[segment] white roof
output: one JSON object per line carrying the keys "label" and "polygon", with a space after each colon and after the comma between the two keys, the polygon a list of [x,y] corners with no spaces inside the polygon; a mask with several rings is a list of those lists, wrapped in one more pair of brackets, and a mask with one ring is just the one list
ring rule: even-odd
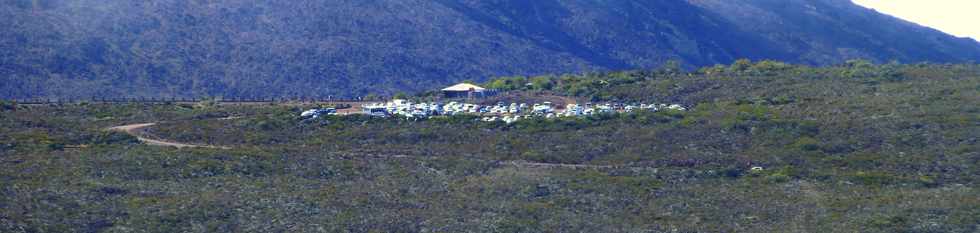
{"label": "white roof", "polygon": [[478,91],[483,91],[487,89],[471,84],[465,83],[461,83],[446,88],[441,90],[444,91],[471,91],[469,90]]}

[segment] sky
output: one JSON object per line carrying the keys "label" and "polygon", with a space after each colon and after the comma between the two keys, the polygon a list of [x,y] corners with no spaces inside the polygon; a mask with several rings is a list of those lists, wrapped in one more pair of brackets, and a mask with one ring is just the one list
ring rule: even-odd
{"label": "sky", "polygon": [[976,40],[980,40],[980,0],[852,0],[857,4],[877,10],[879,12],[895,16],[925,26],[931,27],[950,34],[961,37],[971,37]]}

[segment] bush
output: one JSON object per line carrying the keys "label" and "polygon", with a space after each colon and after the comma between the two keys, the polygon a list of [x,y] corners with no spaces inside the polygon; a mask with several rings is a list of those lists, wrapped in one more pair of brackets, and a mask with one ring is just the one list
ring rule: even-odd
{"label": "bush", "polygon": [[130,144],[136,144],[140,141],[135,137],[126,133],[114,131],[108,131],[100,134],[96,136],[92,143],[93,144],[100,145],[121,144],[125,145]]}
{"label": "bush", "polygon": [[0,111],[11,111],[16,110],[18,106],[17,106],[16,102],[0,100]]}
{"label": "bush", "polygon": [[48,149],[51,150],[55,151],[59,150],[63,150],[65,147],[66,146],[62,143],[51,143],[47,144]]}
{"label": "bush", "polygon": [[930,188],[934,188],[939,186],[940,184],[934,177],[926,175],[919,176],[918,181],[918,182],[925,187]]}
{"label": "bush", "polygon": [[777,170],[767,171],[763,171],[768,173],[767,177],[766,175],[766,180],[777,183],[782,183],[787,182],[793,179],[801,177],[803,174],[798,170],[790,166],[786,166]]}
{"label": "bush", "polygon": [[819,141],[813,138],[804,136],[798,139],[797,140],[792,146],[796,148],[805,151],[815,151],[820,149],[819,145]]}
{"label": "bush", "polygon": [[553,80],[554,78],[550,76],[538,76],[530,79],[530,81],[531,85],[534,90],[551,90],[553,86]]}
{"label": "bush", "polygon": [[899,177],[883,172],[856,172],[850,176],[850,180],[853,182],[866,185],[879,186],[888,185],[893,184],[901,180]]}
{"label": "bush", "polygon": [[731,178],[738,178],[743,176],[746,171],[746,169],[738,167],[730,167],[722,170],[720,173],[722,177]]}
{"label": "bush", "polygon": [[200,101],[194,105],[195,110],[196,109],[203,110],[207,110],[215,108],[218,104],[219,103],[217,99],[213,98],[205,98]]}
{"label": "bush", "polygon": [[779,173],[775,173],[767,176],[766,179],[767,180],[771,182],[778,183],[783,183],[787,182],[791,180],[791,177],[785,174]]}

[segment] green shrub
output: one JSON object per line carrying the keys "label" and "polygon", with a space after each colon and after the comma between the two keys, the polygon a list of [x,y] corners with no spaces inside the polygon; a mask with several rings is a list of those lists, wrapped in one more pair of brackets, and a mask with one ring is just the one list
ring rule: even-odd
{"label": "green shrub", "polygon": [[850,180],[853,182],[866,185],[876,186],[880,186],[894,184],[902,179],[894,175],[879,171],[865,172],[856,172],[850,176]]}
{"label": "green shrub", "polygon": [[50,150],[63,150],[65,147],[66,146],[62,143],[52,142],[54,143],[51,143],[47,144],[47,148]]}
{"label": "green shrub", "polygon": [[746,170],[746,169],[738,167],[731,167],[723,169],[719,174],[723,177],[730,178],[737,178],[741,177],[745,174]]}
{"label": "green shrub", "polygon": [[115,131],[107,131],[99,134],[93,139],[92,144],[102,145],[117,144],[136,144],[140,141],[135,137],[129,134],[121,132]]}
{"label": "green shrub", "polygon": [[818,140],[813,138],[804,136],[797,139],[792,145],[795,148],[805,151],[815,151],[820,149],[819,143],[820,143]]}
{"label": "green shrub", "polygon": [[925,187],[930,188],[934,188],[939,186],[940,184],[936,179],[935,177],[927,175],[921,175],[923,176],[919,176],[917,181],[922,185]]}
{"label": "green shrub", "polygon": [[795,168],[790,166],[785,166],[778,169],[765,171],[761,172],[766,174],[766,180],[772,182],[778,183],[782,183],[790,181],[790,180],[798,178],[802,176],[801,172]]}
{"label": "green shrub", "polygon": [[530,82],[533,89],[536,90],[551,90],[554,84],[553,82],[554,78],[553,76],[538,76],[530,78]]}
{"label": "green shrub", "polygon": [[852,168],[869,169],[873,169],[881,166],[881,162],[888,159],[880,154],[874,153],[854,153],[846,156],[840,160],[841,164],[838,166],[844,166]]}
{"label": "green shrub", "polygon": [[16,102],[0,100],[0,111],[12,111],[17,109],[17,107],[18,107]]}
{"label": "green shrub", "polygon": [[774,173],[767,176],[766,175],[766,180],[777,183],[783,183],[787,182],[791,180],[791,177],[785,174],[779,173]]}
{"label": "green shrub", "polygon": [[876,228],[883,229],[898,229],[903,228],[907,225],[909,221],[906,217],[902,216],[876,216],[869,220],[869,225]]}

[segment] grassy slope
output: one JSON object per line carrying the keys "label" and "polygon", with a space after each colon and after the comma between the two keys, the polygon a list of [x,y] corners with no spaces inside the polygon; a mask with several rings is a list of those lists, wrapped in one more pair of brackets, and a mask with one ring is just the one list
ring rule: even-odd
{"label": "grassy slope", "polygon": [[[348,117],[298,123],[295,109],[279,106],[31,106],[0,113],[2,148],[0,162],[0,231],[66,231],[148,229],[152,231],[451,231],[652,231],[853,232],[975,232],[980,221],[978,151],[980,76],[976,66],[783,67],[773,70],[759,62],[747,68],[735,66],[704,73],[632,72],[556,77],[550,92],[574,91],[584,98],[681,102],[697,106],[692,111],[637,114],[576,120],[522,122],[514,125],[488,124],[457,118],[416,122]],[[134,144],[131,138],[98,131],[110,125],[167,120],[151,132],[169,139],[237,146],[232,150],[160,148]],[[609,164],[618,168],[586,169],[536,168],[496,162],[513,160],[556,163]],[[605,80],[608,86],[579,88],[595,79]],[[230,114],[248,117],[230,121],[213,120]],[[90,144],[86,149],[59,149],[71,144]],[[750,166],[766,167],[762,172],[748,172]],[[378,155],[404,155],[408,158],[385,158]]]}

